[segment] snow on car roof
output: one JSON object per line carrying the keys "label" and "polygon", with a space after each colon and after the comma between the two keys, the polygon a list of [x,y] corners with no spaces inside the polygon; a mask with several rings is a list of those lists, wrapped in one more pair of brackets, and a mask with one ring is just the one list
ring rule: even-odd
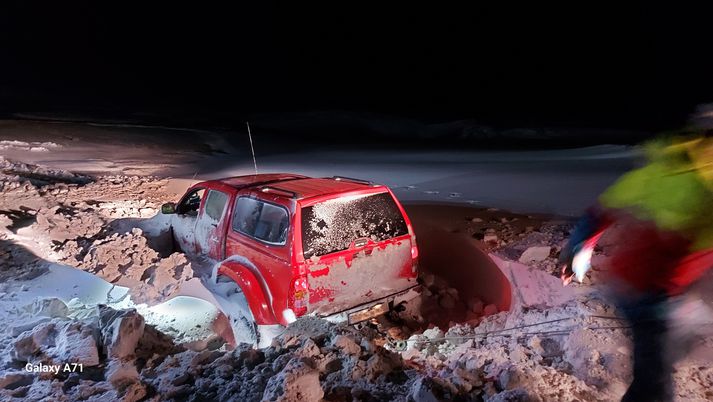
{"label": "snow on car roof", "polygon": [[298,198],[303,199],[321,195],[344,192],[363,189],[370,185],[357,181],[352,181],[351,179],[313,178],[295,174],[283,173],[250,175],[227,178],[216,180],[236,188],[256,187],[269,185],[272,188],[296,193]]}
{"label": "snow on car roof", "polygon": [[296,193],[300,199],[310,198],[315,196],[359,190],[371,187],[362,183],[345,180],[336,180],[332,178],[305,178],[303,179],[286,181],[272,184],[271,187]]}
{"label": "snow on car roof", "polygon": [[289,180],[308,178],[307,176],[285,173],[270,173],[268,174],[247,175],[225,178],[217,180],[218,181],[237,188],[242,188],[257,185],[271,184]]}

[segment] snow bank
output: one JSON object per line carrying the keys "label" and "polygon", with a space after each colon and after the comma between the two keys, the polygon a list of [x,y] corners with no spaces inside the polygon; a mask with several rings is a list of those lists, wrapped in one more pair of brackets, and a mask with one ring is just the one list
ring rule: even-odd
{"label": "snow bank", "polygon": [[[136,303],[157,304],[175,296],[182,283],[194,277],[191,264],[182,253],[160,255],[172,246],[160,244],[162,233],[167,233],[168,223],[160,214],[154,219],[140,219],[156,215],[159,205],[169,197],[162,189],[166,184],[166,180],[121,176],[107,176],[91,179],[71,173],[0,159],[4,173],[13,172],[19,175],[7,178],[0,190],[0,216],[5,228],[1,236],[9,241],[0,256],[8,261],[0,271],[0,276],[15,279],[27,279],[47,271],[42,258],[74,266],[95,274],[110,282],[130,287],[132,300]],[[146,228],[150,234],[147,238],[137,226]],[[35,180],[39,175],[43,180]]]}
{"label": "snow bank", "polygon": [[64,261],[101,277],[111,283],[116,283],[130,288],[131,299],[136,303],[156,304],[167,300],[176,295],[182,284],[194,277],[191,264],[183,253],[174,253],[165,258],[161,258],[158,252],[148,246],[148,240],[143,235],[141,229],[134,229],[129,233],[120,235],[116,233],[107,238],[95,240],[92,244],[80,249],[78,242],[70,242],[64,246],[63,253],[70,253]]}
{"label": "snow bank", "polygon": [[[27,180],[34,185],[46,185],[58,183],[71,184],[85,184],[91,181],[89,177],[73,173],[65,170],[48,168],[43,166],[23,163],[9,160],[0,155],[0,168],[1,172],[0,177],[6,180]],[[0,149],[7,149],[7,141],[0,141]],[[33,147],[37,150],[41,150],[44,146],[39,147]]]}
{"label": "snow bank", "polygon": [[[8,399],[15,398],[26,398],[31,400],[44,397],[56,400],[66,398],[70,400],[84,399],[90,396],[105,398],[109,400],[138,400],[147,395],[146,386],[139,381],[140,362],[159,354],[175,353],[181,351],[169,338],[144,323],[144,318],[134,310],[116,310],[100,305],[94,316],[79,320],[73,320],[66,317],[53,319],[24,332],[6,347],[4,357],[9,359],[0,370],[0,379],[5,378],[4,386],[0,388],[0,397]],[[36,367],[39,373],[29,377],[20,375],[23,371],[11,368],[20,366],[25,367],[25,373],[31,372],[26,367]],[[70,370],[66,370],[67,364],[81,364],[81,369]],[[53,371],[40,371],[40,367],[57,367]]]}
{"label": "snow bank", "polygon": [[479,326],[455,325],[445,333],[436,329],[411,337],[403,354],[411,362],[434,370],[444,387],[453,391],[481,387],[485,400],[512,400],[513,395],[530,400],[562,401],[579,400],[613,400],[624,390],[630,366],[630,354],[611,345],[626,344],[626,336],[622,329],[603,332],[586,329],[601,324],[595,319],[586,317],[594,313],[573,302],[571,305],[543,310],[532,309],[520,315],[501,313],[483,318]]}
{"label": "snow bank", "polygon": [[29,142],[13,140],[2,140],[0,143],[0,150],[19,150],[35,152],[47,152],[52,149],[61,148],[61,145],[53,142]]}

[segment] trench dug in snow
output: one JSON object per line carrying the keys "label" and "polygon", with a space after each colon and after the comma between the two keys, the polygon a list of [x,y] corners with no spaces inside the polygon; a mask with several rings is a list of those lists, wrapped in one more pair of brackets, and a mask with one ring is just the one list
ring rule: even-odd
{"label": "trench dug in snow", "polygon": [[[454,223],[474,211],[445,204],[407,204],[406,208],[415,232],[419,249],[419,263],[420,273],[425,290],[418,307],[419,312],[429,326],[434,325],[444,329],[461,322],[476,326],[483,317],[499,312],[508,312],[516,315],[523,309],[559,306],[571,300],[576,293],[572,287],[563,287],[558,277],[524,264],[506,259],[483,250],[483,245],[466,231],[454,227]],[[445,293],[453,291],[454,297],[448,297]]]}
{"label": "trench dug in snow", "polygon": [[510,309],[511,301],[511,284],[492,259],[475,245],[473,241],[462,235],[424,224],[416,229],[420,255],[420,267],[423,271],[435,274],[447,280],[450,285],[456,288],[463,299],[475,297],[481,298],[485,303],[497,305],[499,311],[506,311]]}
{"label": "trench dug in snow", "polygon": [[[419,268],[422,274],[433,274],[445,280],[449,286],[458,290],[459,299],[466,301],[476,298],[482,300],[486,304],[492,304],[496,306],[498,311],[508,311],[511,307],[512,291],[510,282],[497,265],[486,253],[479,249],[473,240],[459,233],[453,233],[428,222],[420,221],[417,216],[412,219],[419,249]],[[452,321],[463,321],[465,317],[459,317],[456,311],[456,315],[447,318]],[[422,311],[426,317],[431,316],[427,311]],[[433,306],[423,305],[422,310]]]}

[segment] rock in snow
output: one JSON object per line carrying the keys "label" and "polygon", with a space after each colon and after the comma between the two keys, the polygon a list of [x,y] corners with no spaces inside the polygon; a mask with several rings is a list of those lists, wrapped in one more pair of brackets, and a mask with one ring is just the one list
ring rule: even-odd
{"label": "rock in snow", "polygon": [[441,400],[435,394],[434,385],[433,381],[431,381],[425,378],[421,378],[415,382],[411,390],[410,397],[416,402],[438,402]]}
{"label": "rock in snow", "polygon": [[20,335],[14,343],[14,347],[11,353],[13,359],[22,362],[33,362],[38,360],[55,362],[55,364],[74,363],[80,363],[87,367],[99,365],[99,355],[97,347],[97,332],[95,327],[81,321],[63,321],[53,320],[53,321],[42,324]]}
{"label": "rock in snow", "polygon": [[67,305],[61,300],[57,298],[46,298],[42,299],[39,299],[34,302],[32,306],[33,311],[33,315],[54,318],[58,317],[65,318],[69,315],[69,309]]}
{"label": "rock in snow", "polygon": [[483,301],[478,298],[472,298],[472,299],[468,301],[468,307],[470,311],[476,314],[483,314],[483,311],[485,306],[483,302]]}
{"label": "rock in snow", "polygon": [[344,335],[337,335],[333,342],[333,346],[338,348],[346,354],[351,355],[358,355],[361,351],[360,346],[353,340]]}
{"label": "rock in snow", "polygon": [[547,246],[536,246],[534,247],[530,247],[523,252],[519,259],[519,262],[527,264],[527,263],[534,262],[542,261],[549,256],[551,251],[551,247]]}
{"label": "rock in snow", "polygon": [[456,299],[449,293],[445,293],[439,297],[439,305],[444,308],[447,309],[452,309],[455,307],[456,303]]}
{"label": "rock in snow", "polygon": [[488,243],[492,243],[494,244],[498,242],[499,240],[498,236],[496,234],[492,233],[486,233],[483,238],[483,242]]}
{"label": "rock in snow", "polygon": [[107,355],[111,357],[125,360],[134,357],[134,353],[138,346],[139,341],[143,335],[145,323],[143,318],[135,309],[119,310],[114,310],[105,306],[98,306],[99,322],[103,343],[104,350]]}
{"label": "rock in snow", "polygon": [[137,382],[139,379],[139,375],[135,366],[128,362],[124,362],[117,360],[111,360],[107,366],[106,375],[106,380],[108,381],[117,387],[129,383]]}
{"label": "rock in snow", "polygon": [[294,358],[287,363],[283,370],[269,380],[263,394],[262,400],[283,402],[300,401],[318,401],[324,396],[324,392],[321,387],[319,379],[319,372],[314,368],[312,360],[307,358]]}
{"label": "rock in snow", "polygon": [[492,315],[497,314],[498,310],[496,306],[494,304],[490,304],[486,306],[485,306],[483,310],[483,315],[488,316]]}

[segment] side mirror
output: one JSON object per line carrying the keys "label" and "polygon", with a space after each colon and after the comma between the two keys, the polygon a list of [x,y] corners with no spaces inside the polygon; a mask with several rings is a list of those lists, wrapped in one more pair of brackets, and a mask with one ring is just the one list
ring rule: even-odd
{"label": "side mirror", "polygon": [[161,213],[164,214],[175,214],[176,212],[176,204],[172,202],[168,202],[170,203],[164,203],[161,207]]}

